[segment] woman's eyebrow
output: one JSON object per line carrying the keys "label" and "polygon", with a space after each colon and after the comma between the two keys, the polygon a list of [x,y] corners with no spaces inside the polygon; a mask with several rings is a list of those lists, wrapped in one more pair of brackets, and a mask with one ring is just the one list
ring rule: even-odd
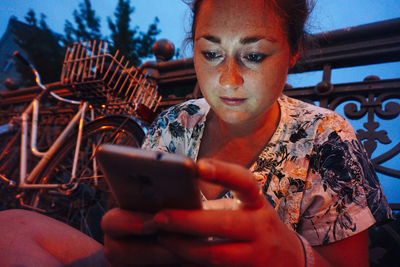
{"label": "woman's eyebrow", "polygon": [[203,39],[202,38],[214,43],[220,44],[221,42],[220,38],[210,35],[204,35],[199,37],[195,40],[198,41],[199,39]]}
{"label": "woman's eyebrow", "polygon": [[274,43],[278,41],[276,39],[269,36],[249,36],[251,37],[247,37],[240,39],[240,43],[244,45],[253,43],[257,42],[261,40],[266,40]]}
{"label": "woman's eyebrow", "polygon": [[[263,36],[259,35],[261,36],[253,36],[241,38],[239,42],[244,45],[253,43],[257,42],[261,40],[266,40],[274,43],[278,41],[276,39],[269,36]],[[204,35],[199,37],[195,40],[197,41],[200,39],[205,39],[209,41],[214,43],[219,44],[221,43],[221,39],[217,37],[210,35]]]}

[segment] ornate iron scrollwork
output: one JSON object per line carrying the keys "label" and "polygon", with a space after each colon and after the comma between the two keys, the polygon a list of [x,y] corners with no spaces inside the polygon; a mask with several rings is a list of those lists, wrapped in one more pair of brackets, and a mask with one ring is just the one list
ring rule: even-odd
{"label": "ornate iron scrollwork", "polygon": [[[377,117],[383,120],[392,120],[398,117],[400,113],[400,104],[391,100],[400,99],[400,92],[395,92],[399,89],[390,90],[387,92],[371,92],[369,93],[365,91],[360,94],[352,94],[352,88],[346,90],[345,94],[341,93],[340,95],[332,95],[328,107],[334,111],[340,104],[346,103],[344,107],[344,115],[349,118],[355,120],[359,120],[366,116],[367,116],[367,120],[363,125],[365,129],[357,129],[356,133],[359,140],[362,141],[365,148],[369,156],[371,157],[378,147],[378,143],[386,145],[393,143],[386,130],[377,130],[381,125],[376,119]],[[377,172],[393,177],[400,178],[400,170],[393,169],[388,167],[382,166],[382,164],[400,155],[400,142],[387,151],[372,159]],[[355,102],[360,103],[357,106]],[[349,103],[345,102],[352,101]]]}

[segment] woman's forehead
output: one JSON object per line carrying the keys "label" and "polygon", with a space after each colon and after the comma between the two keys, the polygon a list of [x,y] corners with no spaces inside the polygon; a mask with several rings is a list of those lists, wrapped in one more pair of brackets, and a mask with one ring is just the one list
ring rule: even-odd
{"label": "woman's forehead", "polygon": [[264,0],[206,0],[202,3],[198,17],[214,17],[218,19],[220,17],[226,20],[239,20],[256,16],[256,18],[267,15]]}
{"label": "woman's forehead", "polygon": [[284,34],[281,26],[280,19],[272,9],[266,5],[264,0],[204,0],[197,16],[196,27],[196,36],[205,34],[224,33],[231,31],[239,33],[247,32],[251,35],[258,35],[262,34],[269,35],[273,35],[277,38]]}

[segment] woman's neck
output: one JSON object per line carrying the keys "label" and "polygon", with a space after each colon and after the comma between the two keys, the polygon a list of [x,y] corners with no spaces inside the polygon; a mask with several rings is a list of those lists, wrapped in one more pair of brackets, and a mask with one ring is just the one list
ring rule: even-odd
{"label": "woman's neck", "polygon": [[279,122],[280,114],[279,104],[276,102],[266,114],[256,122],[248,123],[245,125],[235,125],[227,124],[219,119],[212,111],[207,115],[207,121],[199,152],[199,158],[204,157],[220,159],[245,166],[255,157],[270,139],[274,133]]}
{"label": "woman's neck", "polygon": [[[279,122],[280,114],[279,105],[277,102],[270,110],[268,115],[264,117],[262,122],[238,126],[232,125],[228,125],[221,121],[214,112],[208,114],[205,132],[200,147],[199,154],[199,158],[212,158],[237,164],[245,167],[249,167],[259,154],[274,133]],[[223,191],[223,187],[200,181],[201,190],[207,199],[214,199]]]}

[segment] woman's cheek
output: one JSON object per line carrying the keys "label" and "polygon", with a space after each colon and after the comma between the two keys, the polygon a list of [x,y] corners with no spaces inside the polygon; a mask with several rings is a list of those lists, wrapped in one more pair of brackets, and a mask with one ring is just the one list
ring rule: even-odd
{"label": "woman's cheek", "polygon": [[209,95],[209,94],[216,93],[216,91],[218,87],[219,78],[218,71],[214,69],[210,68],[205,68],[207,69],[203,69],[198,72],[197,76],[199,84],[203,94],[204,95],[205,93]]}

